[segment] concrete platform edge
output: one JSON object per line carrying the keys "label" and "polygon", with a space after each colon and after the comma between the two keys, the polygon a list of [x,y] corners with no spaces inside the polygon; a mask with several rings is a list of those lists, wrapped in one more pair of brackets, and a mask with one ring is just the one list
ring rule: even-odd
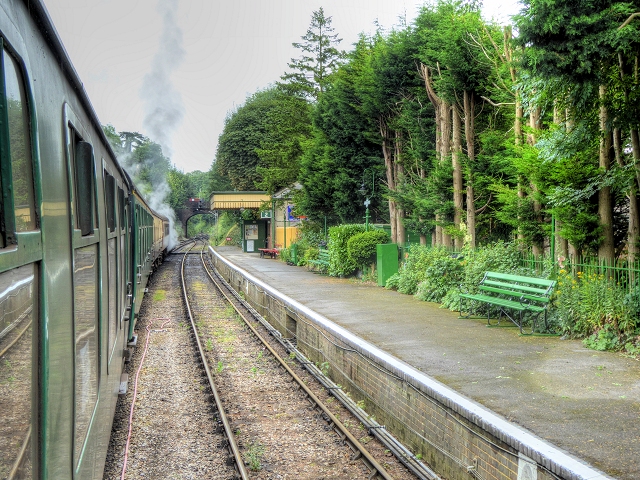
{"label": "concrete platform edge", "polygon": [[235,264],[209,247],[210,254],[215,257],[242,276],[249,282],[268,292],[292,309],[344,340],[362,355],[376,361],[380,365],[443,405],[449,408],[464,418],[507,444],[561,478],[575,480],[603,480],[612,478],[588,464],[526,430],[512,423],[478,403],[458,393],[452,389],[350,332],[337,324],[270,286]]}

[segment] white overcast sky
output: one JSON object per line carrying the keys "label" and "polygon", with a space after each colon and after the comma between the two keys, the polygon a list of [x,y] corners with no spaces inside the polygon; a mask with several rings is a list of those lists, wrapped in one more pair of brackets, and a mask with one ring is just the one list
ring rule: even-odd
{"label": "white overcast sky", "polygon": [[[411,22],[423,2],[411,0],[43,0],[102,124],[111,124],[119,131],[138,131],[167,146],[172,163],[185,172],[197,170],[206,171],[210,168],[227,113],[242,105],[248,96],[276,81],[287,69],[287,61],[300,55],[290,44],[300,41],[309,26],[312,12],[323,6],[326,15],[332,17],[332,25],[343,40],[339,47],[348,51],[360,32],[373,33],[376,19],[386,30],[398,24],[401,16]],[[171,19],[182,32],[183,59],[167,74],[185,113],[175,126],[169,126],[164,141],[145,129],[143,120],[149,112],[143,101],[142,80],[152,69],[152,61],[160,49],[163,21],[157,7],[159,1],[174,5],[176,13]],[[504,22],[520,8],[516,0],[484,0],[484,16]]]}

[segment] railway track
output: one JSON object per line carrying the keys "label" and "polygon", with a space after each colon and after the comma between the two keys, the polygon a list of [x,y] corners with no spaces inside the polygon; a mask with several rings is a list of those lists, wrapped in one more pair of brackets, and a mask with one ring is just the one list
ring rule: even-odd
{"label": "railway track", "polygon": [[[316,386],[316,393],[321,392],[326,399],[323,404],[318,406],[324,412],[326,403],[330,403],[335,397],[342,406],[341,416],[349,415],[350,419],[344,424],[358,422],[360,429],[369,433],[370,437],[363,437],[367,443],[374,437],[377,441],[375,446],[382,449],[386,455],[393,455],[395,462],[404,466],[410,473],[410,477],[425,480],[441,480],[437,474],[403,445],[371,417],[338,386],[328,378],[323,371],[323,367],[310,362],[296,347],[295,340],[285,338],[273,327],[219,275],[207,257],[207,262],[203,257],[202,262],[209,278],[220,292],[234,308],[259,340],[267,346],[276,359],[282,362],[283,355],[296,359],[299,371],[297,375],[305,377],[305,380],[296,379]],[[368,448],[358,442],[344,425],[336,426],[330,413],[326,418],[336,431],[349,445],[378,478],[386,478],[387,473],[377,471],[376,465],[371,462],[372,458],[368,453]],[[292,370],[285,365],[287,371]],[[293,362],[289,365],[295,368]],[[274,350],[281,350],[279,354]],[[296,373],[290,373],[296,377]]]}
{"label": "railway track", "polygon": [[[183,272],[189,271],[190,280],[184,280],[185,288],[209,290],[212,281],[218,290],[234,307],[239,316],[226,322],[207,326],[198,316],[197,309],[210,316],[210,310],[201,307],[205,296],[184,294],[193,318],[193,328],[197,334],[194,342],[202,356],[207,378],[222,382],[226,398],[222,398],[214,384],[211,388],[220,417],[241,478],[251,478],[250,474],[242,472],[244,464],[248,464],[254,469],[260,469],[262,461],[269,469],[292,473],[292,469],[299,468],[297,478],[320,478],[338,474],[350,478],[394,478],[368,451],[340,420],[291,368],[292,358],[281,356],[260,333],[254,325],[255,321],[246,309],[242,309],[233,296],[207,267],[204,257],[185,254]],[[311,445],[311,452],[300,452],[298,445]],[[235,412],[234,422],[226,418],[225,411]],[[237,380],[247,377],[251,381],[240,386]],[[235,398],[238,392],[244,392],[239,398]],[[305,427],[299,430],[298,425],[303,423]],[[212,339],[218,337],[215,347]],[[336,431],[327,438],[327,432]],[[351,450],[344,449],[345,442]]]}
{"label": "railway track", "polygon": [[[294,350],[295,346],[275,342],[277,334],[242,301],[209,266],[200,242],[181,245],[180,254],[170,255],[152,279],[139,321],[138,343],[129,371],[129,378],[139,377],[118,407],[104,478],[193,478],[238,479],[316,478],[385,479],[435,478],[410,471],[403,465],[411,455],[405,452],[405,462],[392,457],[393,450],[373,439],[385,429],[374,432],[335,400],[339,397],[337,387],[317,381],[311,373],[323,374]],[[129,458],[122,460],[123,450]]]}

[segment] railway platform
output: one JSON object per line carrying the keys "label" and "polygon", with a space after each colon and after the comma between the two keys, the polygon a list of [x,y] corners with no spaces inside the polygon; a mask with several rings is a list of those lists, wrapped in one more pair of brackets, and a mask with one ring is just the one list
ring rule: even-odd
{"label": "railway platform", "polygon": [[457,313],[442,309],[436,304],[419,301],[412,297],[354,280],[334,278],[311,272],[303,267],[295,267],[232,247],[215,247],[218,254],[260,280],[375,346],[529,432],[614,478],[632,480],[640,477],[640,362],[616,353],[588,350],[577,340],[564,340],[558,337],[520,336],[517,328],[487,328],[485,319],[459,319]]}

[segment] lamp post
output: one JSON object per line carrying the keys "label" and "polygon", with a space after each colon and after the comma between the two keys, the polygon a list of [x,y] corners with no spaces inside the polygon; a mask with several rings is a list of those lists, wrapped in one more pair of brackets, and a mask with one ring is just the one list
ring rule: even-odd
{"label": "lamp post", "polygon": [[[371,169],[372,188],[371,197],[367,196],[364,202],[364,206],[366,207],[365,214],[365,231],[368,231],[370,215],[369,206],[371,202],[370,198],[374,196],[375,190],[375,171]],[[367,191],[365,184],[366,174],[370,169],[368,168],[363,171],[363,181],[360,189],[358,190],[361,194],[366,195]]]}

